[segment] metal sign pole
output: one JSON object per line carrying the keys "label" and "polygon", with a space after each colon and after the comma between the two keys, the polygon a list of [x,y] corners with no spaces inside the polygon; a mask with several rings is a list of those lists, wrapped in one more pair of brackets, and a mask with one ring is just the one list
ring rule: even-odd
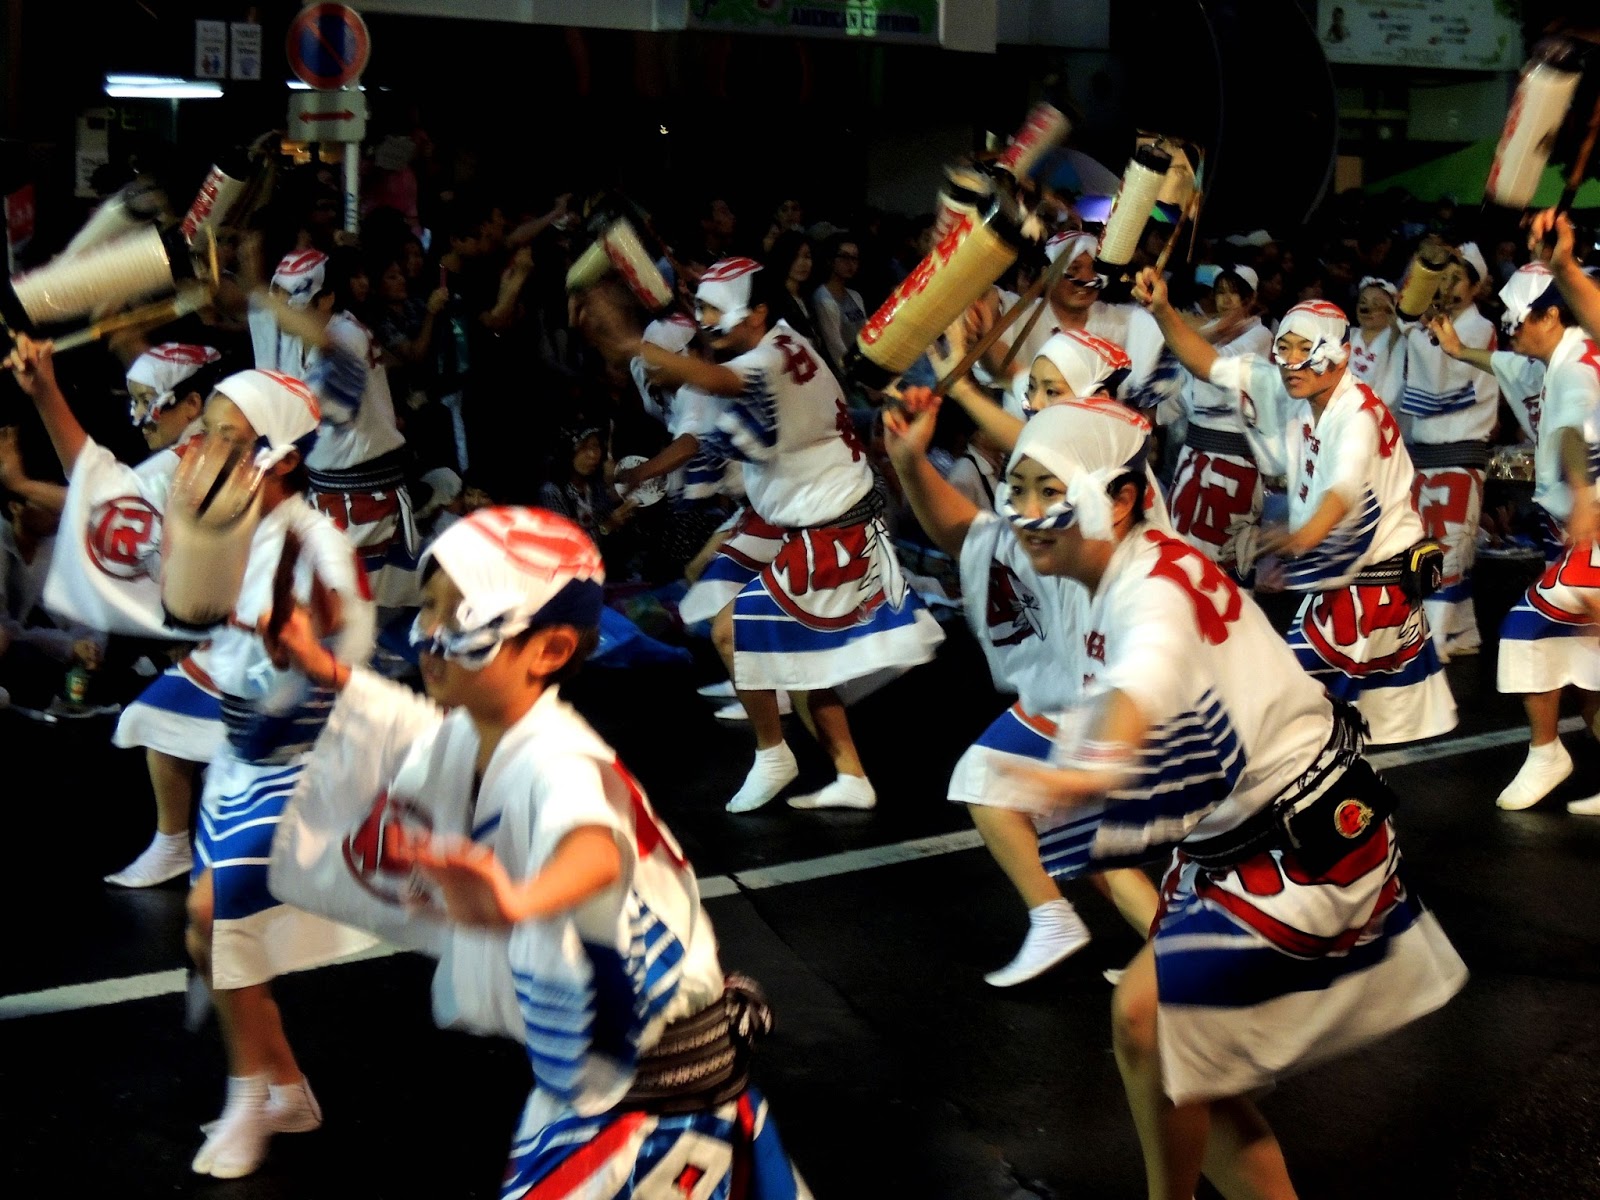
{"label": "metal sign pole", "polygon": [[359,190],[360,144],[356,142],[347,142],[343,147],[344,229],[349,233],[356,234],[359,230]]}

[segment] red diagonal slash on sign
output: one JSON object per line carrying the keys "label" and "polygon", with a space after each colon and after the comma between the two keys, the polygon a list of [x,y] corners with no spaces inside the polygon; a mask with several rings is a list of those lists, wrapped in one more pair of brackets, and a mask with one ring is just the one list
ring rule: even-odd
{"label": "red diagonal slash on sign", "polygon": [[338,112],[316,113],[302,113],[299,118],[302,122],[312,122],[346,120],[353,120],[356,114],[351,111],[342,111]]}

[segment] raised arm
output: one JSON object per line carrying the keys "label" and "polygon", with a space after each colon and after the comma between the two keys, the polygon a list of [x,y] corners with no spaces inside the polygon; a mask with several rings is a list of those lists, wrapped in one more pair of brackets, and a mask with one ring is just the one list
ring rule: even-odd
{"label": "raised arm", "polygon": [[927,388],[911,388],[904,395],[905,409],[887,408],[883,416],[887,449],[905,496],[921,526],[940,550],[958,561],[970,526],[980,513],[978,507],[943,478],[927,457],[935,427],[940,400]]}
{"label": "raised arm", "polygon": [[1467,346],[1461,340],[1450,317],[1437,313],[1426,322],[1428,330],[1437,340],[1441,350],[1450,358],[1469,364],[1485,372],[1493,374],[1492,347],[1483,349]]}
{"label": "raised arm", "polygon": [[[969,374],[953,381],[946,390],[947,396],[963,409],[985,435],[1008,453],[1013,450],[1026,422],[1003,408]],[[928,348],[927,355],[939,377],[948,377],[968,351],[970,330],[964,318],[954,323],[947,331],[942,344],[938,339]]]}
{"label": "raised arm", "polygon": [[740,374],[722,365],[687,355],[678,354],[659,346],[640,341],[632,347],[632,355],[643,358],[653,381],[670,389],[687,385],[712,394],[729,398],[743,395],[747,389],[746,381]]}
{"label": "raised arm", "polygon": [[12,358],[14,379],[25,394],[31,398],[48,432],[64,472],[70,480],[79,455],[89,440],[59,388],[53,366],[53,343],[33,341],[25,335],[18,335]]}
{"label": "raised arm", "polygon": [[1154,269],[1148,268],[1139,273],[1133,288],[1133,297],[1147,309],[1155,320],[1167,345],[1183,366],[1197,379],[1209,381],[1211,369],[1218,357],[1216,350],[1203,336],[1188,324],[1170,302],[1166,283]]}
{"label": "raised arm", "polygon": [[1537,257],[1543,257],[1545,237],[1553,230],[1555,234],[1555,245],[1548,263],[1559,289],[1590,337],[1600,338],[1600,285],[1586,274],[1574,254],[1575,238],[1574,229],[1568,216],[1553,209],[1536,214],[1530,227],[1529,245]]}

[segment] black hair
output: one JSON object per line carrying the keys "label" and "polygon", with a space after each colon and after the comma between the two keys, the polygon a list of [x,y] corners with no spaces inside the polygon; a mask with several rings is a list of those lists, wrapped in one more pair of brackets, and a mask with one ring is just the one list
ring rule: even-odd
{"label": "black hair", "polygon": [[[795,230],[782,232],[774,241],[772,247],[762,259],[763,273],[776,279],[779,288],[785,287],[789,273],[802,249],[810,244],[809,238],[802,232]],[[813,269],[815,272],[815,255]]]}
{"label": "black hair", "polygon": [[203,407],[222,378],[230,373],[228,360],[225,356],[217,361],[204,364],[195,372],[176,386],[175,391],[179,402],[192,393],[198,393]]}
{"label": "black hair", "polygon": [[1148,482],[1144,473],[1130,470],[1113,479],[1107,487],[1107,495],[1114,499],[1125,485],[1133,485],[1136,492],[1131,516],[1133,525],[1141,524],[1145,518],[1145,501]]}

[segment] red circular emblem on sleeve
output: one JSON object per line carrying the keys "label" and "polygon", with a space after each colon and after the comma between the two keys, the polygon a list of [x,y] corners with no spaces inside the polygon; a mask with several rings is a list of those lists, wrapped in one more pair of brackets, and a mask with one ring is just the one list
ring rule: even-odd
{"label": "red circular emblem on sleeve", "polygon": [[113,498],[98,505],[91,512],[86,535],[86,547],[91,560],[102,573],[118,580],[159,579],[159,543],[161,515],[153,506],[138,496],[130,495]]}
{"label": "red circular emblem on sleeve", "polygon": [[1372,820],[1373,812],[1368,806],[1355,799],[1347,799],[1336,807],[1334,815],[1335,826],[1340,835],[1346,838],[1355,838],[1367,829]]}

